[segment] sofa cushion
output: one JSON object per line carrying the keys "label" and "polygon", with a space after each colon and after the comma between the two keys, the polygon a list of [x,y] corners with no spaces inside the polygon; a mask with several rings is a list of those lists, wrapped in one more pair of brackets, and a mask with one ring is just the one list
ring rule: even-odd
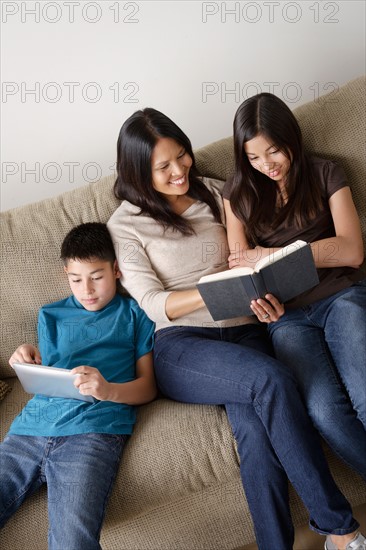
{"label": "sofa cushion", "polygon": [[[241,483],[238,458],[234,439],[223,407],[185,404],[170,401],[166,399],[159,399],[151,403],[138,408],[138,418],[133,435],[127,443],[106,515],[101,538],[102,547],[111,550],[165,550],[172,548],[176,550],[222,550],[225,539],[225,548],[235,548],[254,541],[253,526]],[[43,488],[24,502],[20,510],[9,521],[0,534],[0,547],[23,549],[25,539],[29,550],[47,550],[47,507],[46,492]],[[326,448],[327,457],[337,483],[354,506],[366,501],[365,487],[360,478],[343,464]],[[13,389],[6,397],[0,409],[0,440],[4,437],[14,416],[19,413],[29,397],[22,389],[18,380],[12,378],[9,382]],[[295,525],[304,525],[308,518],[307,511],[290,485],[292,515]]]}
{"label": "sofa cushion", "polygon": [[0,401],[5,397],[7,393],[11,391],[11,387],[5,382],[0,380]]}
{"label": "sofa cushion", "polygon": [[[102,547],[112,549],[163,548],[164,542],[172,535],[175,541],[174,548],[186,549],[187,521],[191,524],[189,539],[196,542],[191,548],[199,548],[203,526],[206,525],[207,547],[211,548],[212,534],[216,532],[217,541],[229,522],[236,518],[237,528],[226,535],[230,547],[235,547],[239,541],[250,542],[254,537],[250,516],[241,485],[238,458],[235,445],[224,409],[220,407],[176,403],[166,399],[160,399],[138,409],[138,417],[133,435],[126,446],[121,465],[115,484],[102,534]],[[22,548],[22,541],[26,540],[32,514],[39,523],[37,527],[37,538],[32,540],[26,548],[37,550],[47,549],[47,510],[45,494],[43,490],[28,499],[0,533],[0,545],[5,547]],[[18,414],[29,397],[22,389],[19,381],[13,378],[10,382],[13,389],[0,408],[0,440],[4,437],[14,416]],[[172,534],[165,533],[168,524]],[[206,514],[209,506],[211,514]],[[111,544],[111,536],[115,543]]]}

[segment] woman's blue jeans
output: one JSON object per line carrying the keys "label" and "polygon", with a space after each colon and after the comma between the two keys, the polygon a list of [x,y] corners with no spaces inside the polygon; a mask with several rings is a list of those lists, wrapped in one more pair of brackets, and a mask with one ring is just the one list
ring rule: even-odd
{"label": "woman's blue jeans", "polygon": [[78,549],[101,550],[99,538],[106,507],[117,471],[127,435],[89,433],[61,437],[46,437],[15,435],[8,435],[0,445],[0,528],[13,515],[27,496],[35,492],[43,483],[47,484],[49,526],[48,543],[50,550],[74,550]]}
{"label": "woman's blue jeans", "polygon": [[329,297],[302,308],[290,310],[277,322],[269,324],[268,329],[275,349],[276,357],[291,369],[297,379],[310,416],[315,426],[330,446],[345,462],[356,470],[366,479],[366,287],[366,281],[362,281]]}
{"label": "woman's blue jeans", "polygon": [[181,402],[224,405],[238,446],[242,482],[253,519],[257,543],[261,550],[290,550],[293,546],[294,535],[288,500],[288,477],[310,512],[310,525],[317,532],[323,534],[348,534],[357,529],[358,524],[353,517],[349,504],[337,487],[330,473],[317,436],[300,398],[294,378],[289,369],[267,354],[268,345],[263,327],[256,325],[246,325],[227,329],[198,327],[170,327],[156,332],[154,356],[157,381],[162,392],[170,398]]}

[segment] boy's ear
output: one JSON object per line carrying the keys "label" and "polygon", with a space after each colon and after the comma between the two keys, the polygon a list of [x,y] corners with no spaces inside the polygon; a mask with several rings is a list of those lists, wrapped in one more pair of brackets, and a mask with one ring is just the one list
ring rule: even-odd
{"label": "boy's ear", "polygon": [[67,274],[68,272],[67,267],[65,264],[63,267],[64,272]]}
{"label": "boy's ear", "polygon": [[119,279],[122,275],[121,270],[119,268],[118,262],[116,259],[114,262],[114,271],[116,278],[118,278]]}

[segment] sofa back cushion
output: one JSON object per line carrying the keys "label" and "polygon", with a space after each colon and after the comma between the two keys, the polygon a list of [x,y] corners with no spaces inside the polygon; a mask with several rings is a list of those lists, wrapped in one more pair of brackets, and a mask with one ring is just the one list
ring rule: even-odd
{"label": "sofa back cushion", "polygon": [[[119,204],[113,193],[114,176],[109,176],[97,182],[40,202],[11,210],[1,214],[0,297],[1,301],[0,318],[0,379],[15,375],[8,364],[8,359],[17,346],[23,342],[36,343],[36,325],[38,309],[44,304],[63,298],[70,293],[59,256],[60,245],[66,233],[74,226],[84,222],[95,221],[106,222]],[[335,92],[300,107],[294,111],[303,130],[306,146],[310,152],[340,162],[346,171],[360,216],[364,235],[366,231],[365,198],[366,167],[365,150],[365,78],[359,78],[347,84]],[[233,161],[232,138],[226,138],[195,151],[197,166],[202,174],[224,180],[232,170]]]}

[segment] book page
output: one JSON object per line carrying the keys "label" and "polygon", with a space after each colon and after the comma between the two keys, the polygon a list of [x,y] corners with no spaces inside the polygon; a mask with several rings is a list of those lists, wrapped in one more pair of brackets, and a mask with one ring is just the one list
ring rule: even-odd
{"label": "book page", "polygon": [[198,282],[201,283],[209,282],[226,279],[252,274],[254,273],[254,269],[247,267],[239,267],[208,275],[201,277]]}
{"label": "book page", "polygon": [[306,241],[298,240],[288,245],[264,258],[260,260],[256,263],[254,271],[258,272],[264,267],[284,258],[297,250],[302,247],[307,245]]}

